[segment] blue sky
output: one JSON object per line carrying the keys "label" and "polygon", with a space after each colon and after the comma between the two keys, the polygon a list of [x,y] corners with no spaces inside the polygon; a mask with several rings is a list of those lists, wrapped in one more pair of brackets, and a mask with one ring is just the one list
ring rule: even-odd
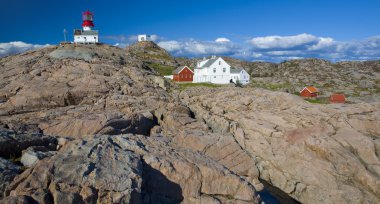
{"label": "blue sky", "polygon": [[124,46],[134,42],[137,34],[146,33],[154,35],[154,40],[173,54],[179,56],[206,56],[211,54],[224,55],[241,58],[252,61],[258,60],[279,61],[290,59],[313,57],[323,58],[335,61],[340,60],[355,60],[380,59],[380,1],[372,0],[266,0],[194,0],[190,1],[180,0],[153,0],[139,1],[115,0],[111,1],[89,0],[67,0],[63,1],[53,0],[16,0],[12,1],[2,0],[0,7],[0,56],[38,47],[48,44],[56,44],[63,40],[63,29],[66,28],[69,32],[67,37],[71,38],[73,29],[81,26],[81,12],[89,9],[95,13],[95,28],[100,30],[100,38],[102,42]]}

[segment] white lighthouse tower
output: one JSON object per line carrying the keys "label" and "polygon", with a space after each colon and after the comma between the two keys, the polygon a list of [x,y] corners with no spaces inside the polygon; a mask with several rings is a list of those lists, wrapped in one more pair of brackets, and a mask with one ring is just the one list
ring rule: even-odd
{"label": "white lighthouse tower", "polygon": [[94,28],[93,17],[93,13],[88,10],[87,11],[82,13],[82,18],[83,22],[82,25],[83,29],[75,29],[74,32],[74,43],[89,44],[94,44],[99,42],[98,33],[98,31],[96,30],[92,30],[93,26]]}

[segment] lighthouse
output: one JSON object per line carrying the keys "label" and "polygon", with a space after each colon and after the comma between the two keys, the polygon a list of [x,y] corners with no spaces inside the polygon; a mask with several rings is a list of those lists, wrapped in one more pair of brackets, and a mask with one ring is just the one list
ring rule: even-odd
{"label": "lighthouse", "polygon": [[82,13],[82,21],[83,19],[82,25],[82,29],[75,29],[74,32],[74,43],[87,44],[94,44],[99,42],[98,35],[98,31],[96,30],[92,30],[93,26],[94,28],[93,17],[93,13],[88,10],[87,11]]}

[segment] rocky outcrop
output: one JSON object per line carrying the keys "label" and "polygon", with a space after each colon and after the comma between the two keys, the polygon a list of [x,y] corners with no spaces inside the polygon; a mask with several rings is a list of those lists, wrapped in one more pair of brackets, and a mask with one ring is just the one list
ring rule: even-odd
{"label": "rocky outcrop", "polygon": [[[141,69],[142,61],[132,57],[131,54],[120,48],[104,45],[65,45],[57,47],[51,47],[22,55],[1,59],[0,64],[2,68],[1,74],[0,97],[4,102],[0,104],[0,122],[7,124],[36,124],[42,131],[46,135],[73,137],[82,137],[95,134],[114,134],[133,133],[149,135],[150,129],[155,125],[150,111],[168,100],[168,93],[161,87],[166,85],[158,82],[151,69]],[[88,55],[92,58],[82,57]]]}
{"label": "rocky outcrop", "polygon": [[40,203],[148,203],[154,202],[163,203],[177,203],[181,202],[192,203],[212,202],[217,203],[259,203],[258,198],[254,189],[248,182],[229,171],[221,165],[195,152],[179,148],[173,149],[165,138],[148,138],[136,135],[120,135],[118,136],[99,136],[89,140],[76,140],[63,147],[61,151],[48,159],[42,160],[34,167],[27,170],[15,179],[7,188],[6,195],[15,198],[21,195],[20,199],[26,197]]}
{"label": "rocky outcrop", "polygon": [[125,48],[126,52],[133,56],[134,57],[139,59],[146,63],[152,64],[151,63],[169,66],[173,67],[177,67],[179,65],[176,61],[167,51],[160,47],[155,43],[151,41],[144,41],[142,42],[138,42],[129,46]]}
{"label": "rocky outcrop", "polygon": [[278,92],[271,92],[258,89],[254,90],[245,89],[223,88],[224,89],[201,90],[197,89],[189,90],[181,94],[182,99],[190,108],[198,119],[204,120],[215,132],[231,133],[243,150],[254,157],[260,178],[277,187],[301,202],[310,203],[376,203],[380,201],[380,163],[378,155],[379,150],[380,130],[376,124],[379,120],[380,104],[324,105],[310,104],[295,96]]}

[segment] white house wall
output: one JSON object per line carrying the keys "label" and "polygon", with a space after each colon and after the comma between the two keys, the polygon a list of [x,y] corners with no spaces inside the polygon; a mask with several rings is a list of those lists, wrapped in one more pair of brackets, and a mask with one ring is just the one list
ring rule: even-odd
{"label": "white house wall", "polygon": [[98,41],[98,36],[96,35],[78,35],[74,36],[74,42],[77,43],[97,43]]}
{"label": "white house wall", "polygon": [[249,83],[250,77],[248,73],[244,70],[240,71],[242,72],[236,73],[231,74],[231,78],[235,84],[238,80],[241,84],[245,84]]}
{"label": "white house wall", "polygon": [[[197,68],[195,70],[193,81],[195,83],[205,82],[209,82],[217,84],[226,84],[230,83],[230,78],[231,80],[230,73],[230,65],[223,60],[223,59],[219,57],[210,67],[200,68],[201,69]],[[199,66],[203,66],[208,61],[206,60],[199,63]],[[223,72],[223,68],[225,68],[225,72]],[[215,67],[215,71],[214,73],[214,69]]]}

